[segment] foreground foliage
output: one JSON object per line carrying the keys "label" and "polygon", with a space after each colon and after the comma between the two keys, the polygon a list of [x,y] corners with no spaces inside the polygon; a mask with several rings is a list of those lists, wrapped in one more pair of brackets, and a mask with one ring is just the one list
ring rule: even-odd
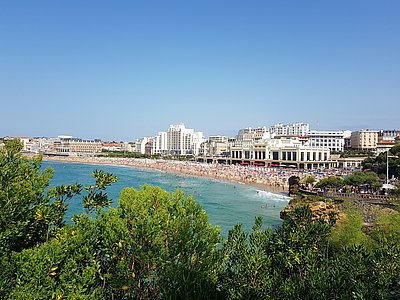
{"label": "foreground foliage", "polygon": [[375,227],[366,231],[356,210],[349,210],[347,217],[335,225],[314,218],[308,205],[293,209],[278,229],[262,229],[262,220],[257,217],[252,232],[244,232],[239,224],[234,227],[225,241],[221,238],[219,228],[209,224],[206,213],[194,199],[180,191],[169,193],[157,187],[144,186],[139,190],[128,188],[122,190],[117,208],[102,209],[111,203],[104,189],[118,179],[114,175],[94,170],[95,185],[85,187],[82,203],[88,213],[74,216],[72,224],[68,225],[63,222],[69,198],[82,192],[80,184],[47,189],[52,171],[40,169],[40,159],[31,160],[19,156],[18,143],[11,142],[1,151],[0,222],[0,299],[386,299],[399,297],[400,288],[400,218],[398,214],[381,213]]}
{"label": "foreground foliage", "polygon": [[219,241],[219,230],[208,223],[204,210],[189,197],[185,197],[181,192],[170,194],[156,187],[146,186],[139,191],[132,189],[126,189],[122,192],[120,204],[117,208],[102,213],[92,220],[88,215],[75,216],[73,226],[63,228],[50,242],[14,255],[18,276],[15,281],[15,287],[10,295],[10,299],[23,299],[27,294],[32,299],[59,297],[121,299],[155,299],[162,295],[166,298],[183,298],[190,299],[201,295],[204,299],[213,294],[205,294],[201,291],[210,291],[210,286],[214,286],[216,279],[215,267],[219,259],[216,245]]}

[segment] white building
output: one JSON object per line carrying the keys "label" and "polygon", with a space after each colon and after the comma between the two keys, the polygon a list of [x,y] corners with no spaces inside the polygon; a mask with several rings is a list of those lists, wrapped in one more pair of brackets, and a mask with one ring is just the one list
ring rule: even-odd
{"label": "white building", "polygon": [[102,150],[107,151],[115,152],[120,151],[122,151],[123,147],[122,148],[122,143],[114,142],[106,142],[108,143],[103,143],[102,148]]}
{"label": "white building", "polygon": [[344,151],[345,142],[345,138],[350,136],[351,132],[349,131],[332,131],[316,130],[312,130],[308,132],[307,136],[309,139],[309,144],[311,147],[322,148],[328,148],[332,151],[340,152]]}
{"label": "white building", "polygon": [[236,146],[247,148],[250,147],[257,141],[270,138],[270,134],[267,127],[260,127],[254,128],[248,127],[250,128],[241,129],[236,136],[234,143],[235,147]]}
{"label": "white building", "polygon": [[136,150],[136,146],[134,142],[123,142],[121,146],[121,150],[123,151],[132,152],[136,152],[133,150]]}
{"label": "white building", "polygon": [[229,147],[229,142],[227,137],[225,136],[215,135],[217,136],[210,136],[206,141],[201,144],[200,151],[199,155],[205,157],[203,156],[213,157],[220,156],[224,156],[227,154]]}
{"label": "white building", "polygon": [[381,154],[381,153],[385,153],[391,149],[392,147],[396,146],[396,143],[392,141],[384,140],[377,143],[375,154],[377,155],[377,156]]}
{"label": "white building", "polygon": [[285,124],[279,123],[269,127],[269,131],[271,135],[280,136],[306,136],[310,129],[310,127],[308,123],[304,123],[300,122],[302,123]]}
{"label": "white building", "polygon": [[279,166],[294,167],[302,169],[307,169],[330,168],[333,162],[330,159],[330,148],[318,148],[307,145],[307,143],[305,139],[298,137],[276,137],[256,141],[250,146],[243,146],[235,145],[230,148],[230,157],[228,163],[237,164],[237,163],[244,164],[260,165]]}
{"label": "white building", "polygon": [[173,155],[196,155],[199,153],[200,145],[205,141],[203,132],[195,132],[194,129],[190,129],[186,128],[184,124],[180,124],[178,125],[171,125],[167,132],[167,144],[168,154]]}
{"label": "white building", "polygon": [[139,139],[138,139],[134,142],[133,151],[138,153],[145,154],[146,152],[146,145],[149,141],[152,138],[144,137]]}
{"label": "white building", "polygon": [[192,151],[193,155],[197,156],[199,153],[201,145],[205,140],[203,132],[194,132],[193,135],[192,147]]}
{"label": "white building", "polygon": [[160,132],[155,136],[154,140],[152,154],[156,154],[165,155],[168,153],[167,140],[167,132]]}

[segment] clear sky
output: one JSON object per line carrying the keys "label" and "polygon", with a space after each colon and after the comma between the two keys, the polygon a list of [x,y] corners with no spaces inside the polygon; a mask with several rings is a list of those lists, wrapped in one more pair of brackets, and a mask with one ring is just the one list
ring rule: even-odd
{"label": "clear sky", "polygon": [[188,127],[205,133],[234,135],[239,128],[271,125],[278,123],[309,122],[312,129],[400,129],[400,0],[297,1],[273,0],[246,1],[222,0],[102,1],[98,0],[30,1],[0,1],[0,135],[53,136],[65,134],[83,138],[101,138],[107,140],[133,140],[138,137],[155,135],[159,131],[165,131],[171,124],[184,123]]}

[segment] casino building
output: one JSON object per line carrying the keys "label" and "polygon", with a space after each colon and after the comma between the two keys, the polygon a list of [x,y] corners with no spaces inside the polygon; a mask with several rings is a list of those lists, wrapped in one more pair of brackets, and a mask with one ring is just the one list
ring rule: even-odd
{"label": "casino building", "polygon": [[318,169],[331,168],[334,162],[330,160],[330,148],[318,148],[309,146],[306,141],[298,137],[279,137],[260,140],[247,147],[237,146],[233,145],[230,149],[230,157],[226,159],[228,164],[254,165],[259,166],[283,167],[305,169]]}

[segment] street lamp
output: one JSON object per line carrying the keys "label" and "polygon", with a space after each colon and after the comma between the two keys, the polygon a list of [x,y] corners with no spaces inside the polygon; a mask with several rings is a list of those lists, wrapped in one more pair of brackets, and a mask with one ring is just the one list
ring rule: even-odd
{"label": "street lamp", "polygon": [[389,164],[388,160],[389,156],[391,158],[400,158],[397,156],[389,155],[388,152],[389,154],[389,150],[385,153],[387,153],[387,160],[386,164],[387,168],[386,173],[387,177],[386,175],[386,184],[389,184]]}

